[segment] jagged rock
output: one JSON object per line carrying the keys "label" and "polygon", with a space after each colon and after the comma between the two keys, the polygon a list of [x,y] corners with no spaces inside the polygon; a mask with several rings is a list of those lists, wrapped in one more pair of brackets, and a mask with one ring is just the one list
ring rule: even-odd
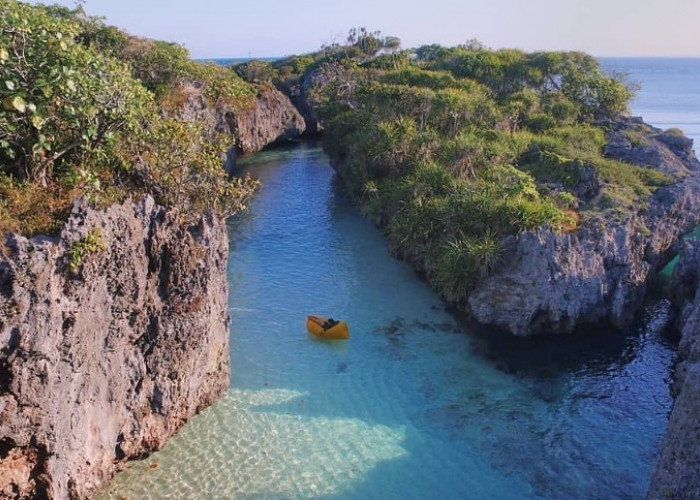
{"label": "jagged rock", "polygon": [[292,84],[282,84],[281,89],[291,100],[303,117],[305,122],[307,135],[316,135],[322,132],[324,127],[319,111],[322,101],[323,90],[330,85],[336,85],[340,98],[338,102],[342,102],[342,96],[344,92],[349,93],[355,85],[355,76],[343,65],[336,62],[328,62],[312,68],[303,74],[300,79]]}
{"label": "jagged rock", "polygon": [[653,167],[679,177],[675,183],[658,189],[650,198],[646,209],[629,215],[623,220],[600,217],[585,221],[578,230],[572,233],[557,234],[547,228],[520,234],[512,241],[504,265],[491,276],[476,284],[463,307],[479,322],[498,326],[518,335],[541,333],[569,333],[580,325],[606,322],[621,328],[631,321],[642,302],[650,274],[678,244],[681,235],[693,229],[700,220],[700,164],[688,147],[692,142],[671,140],[672,147],[667,146],[667,134],[643,124],[645,145],[633,146],[621,133],[629,127],[641,127],[639,120],[619,120],[609,135],[610,142],[606,148],[608,156]]}
{"label": "jagged rock", "polygon": [[[235,142],[235,146],[241,153],[251,153],[259,151],[271,144],[299,138],[305,131],[304,120],[287,96],[270,85],[265,83],[256,84],[257,94],[254,98],[242,99],[235,106],[225,102],[210,103],[204,94],[202,86],[197,82],[184,80],[179,82],[173,94],[180,96],[182,101],[175,111],[178,118],[200,123],[206,130],[230,134]],[[235,159],[235,150],[233,150],[231,159]]]}
{"label": "jagged rock", "polygon": [[[226,225],[221,220],[206,218],[185,226],[179,216],[156,205],[149,196],[136,203],[130,201],[98,211],[77,202],[59,238],[8,236],[0,258],[0,498],[85,498],[109,481],[122,461],[156,451],[196,413],[213,403],[229,385],[229,344],[226,271],[227,247]],[[97,235],[99,244],[86,251],[81,264],[76,258],[77,242],[89,234]]]}
{"label": "jagged rock", "polygon": [[659,457],[652,475],[648,498],[653,499],[700,499],[700,246],[700,242],[689,243],[685,245],[671,281],[671,287],[674,291],[674,302],[682,311],[680,319],[681,334],[673,390],[675,401]]}
{"label": "jagged rock", "polygon": [[[652,167],[666,173],[674,173],[689,169],[693,170],[697,169],[697,161],[693,149],[693,140],[681,134],[662,130],[651,126],[643,122],[641,118],[620,119],[602,124],[611,129],[607,134],[608,141],[604,148],[605,155],[615,159],[621,160],[635,165]],[[634,145],[630,137],[635,139]]]}
{"label": "jagged rock", "polygon": [[304,120],[287,96],[270,85],[263,83],[258,85],[258,94],[252,107],[244,106],[239,109],[234,107],[225,113],[225,118],[236,139],[237,147],[244,153],[256,152],[273,143],[298,138],[304,133],[306,126]]}

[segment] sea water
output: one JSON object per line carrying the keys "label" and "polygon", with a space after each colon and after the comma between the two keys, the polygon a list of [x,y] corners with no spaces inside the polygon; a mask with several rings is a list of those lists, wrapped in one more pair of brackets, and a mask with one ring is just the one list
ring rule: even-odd
{"label": "sea water", "polygon": [[700,152],[700,58],[600,58],[601,65],[606,71],[627,74],[628,82],[639,88],[630,107],[634,116],[641,116],[649,123],[662,129],[679,128],[689,137],[693,139],[696,153]]}
{"label": "sea water", "polygon": [[[231,330],[232,387],[220,401],[195,418],[158,453],[141,462],[132,462],[98,498],[642,498],[645,492],[671,406],[669,383],[675,347],[661,332],[669,308],[665,301],[650,303],[640,314],[636,325],[621,333],[594,330],[570,339],[516,339],[491,331],[471,331],[445,311],[442,302],[407,266],[389,257],[382,234],[356,213],[336,187],[328,160],[316,145],[306,145],[261,153],[248,160],[245,168],[264,183],[248,214],[231,221],[229,266]],[[697,108],[700,98],[689,80],[673,76],[668,87],[661,82],[670,69],[661,70],[653,60],[603,60],[603,65],[627,72],[647,86],[633,104],[632,110],[660,128],[678,127],[697,137]],[[305,333],[305,314],[328,314],[348,321],[352,337],[347,341],[319,341]],[[700,67],[695,63],[669,62],[671,68]]]}

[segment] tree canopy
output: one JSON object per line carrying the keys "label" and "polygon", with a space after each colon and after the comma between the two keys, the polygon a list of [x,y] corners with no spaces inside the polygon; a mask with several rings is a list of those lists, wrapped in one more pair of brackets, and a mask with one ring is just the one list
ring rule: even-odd
{"label": "tree canopy", "polygon": [[[253,187],[250,182],[229,184],[220,159],[225,147],[220,141],[216,151],[202,129],[162,118],[157,102],[165,98],[178,78],[196,79],[206,87],[209,98],[234,100],[250,94],[246,84],[233,72],[224,68],[214,68],[191,61],[186,50],[173,44],[133,38],[86,15],[80,10],[55,6],[29,5],[13,0],[0,2],[0,189],[4,202],[0,207],[0,230],[14,229],[27,232],[52,231],[74,197],[84,194],[96,201],[109,201],[134,191],[150,191],[162,202],[192,213],[209,210],[221,213],[239,209]],[[178,165],[181,176],[198,189],[184,189],[167,174],[174,164],[166,160],[168,149],[182,151]],[[39,200],[51,200],[44,208],[35,201]]]}

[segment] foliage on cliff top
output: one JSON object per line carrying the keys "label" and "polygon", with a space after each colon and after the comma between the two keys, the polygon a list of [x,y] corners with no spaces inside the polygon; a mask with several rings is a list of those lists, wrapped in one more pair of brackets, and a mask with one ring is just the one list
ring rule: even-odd
{"label": "foliage on cliff top", "polygon": [[[309,66],[306,77],[324,71],[325,79],[316,89],[326,129],[325,146],[337,166],[351,196],[373,220],[383,226],[396,252],[417,263],[444,294],[454,300],[463,299],[470,284],[490,273],[504,253],[501,244],[506,236],[548,225],[558,231],[571,231],[588,212],[627,212],[641,208],[647,196],[658,186],[670,181],[663,173],[604,158],[602,151],[606,134],[596,123],[624,112],[633,92],[621,78],[603,73],[594,57],[572,52],[528,54],[517,50],[489,50],[474,42],[458,47],[424,46],[413,51],[410,57],[362,59],[323,60]],[[343,67],[343,71],[329,71],[326,67]]]}
{"label": "foliage on cliff top", "polygon": [[[221,166],[225,146],[205,135],[201,127],[162,118],[156,100],[166,99],[177,79],[188,78],[204,84],[208,98],[237,100],[247,96],[250,87],[230,70],[190,62],[183,48],[161,42],[138,40],[83,14],[81,10],[73,10],[55,6],[31,6],[12,0],[0,3],[0,232],[12,230],[30,234],[56,231],[75,197],[85,194],[96,203],[109,203],[133,193],[151,192],[163,203],[180,208],[186,215],[208,210],[223,214],[239,209],[255,187],[249,180],[229,182]],[[178,160],[170,163],[171,151]]]}
{"label": "foliage on cliff top", "polygon": [[101,53],[110,55],[128,64],[134,76],[159,99],[168,96],[181,81],[193,81],[203,86],[205,95],[212,101],[225,100],[230,106],[255,96],[254,89],[229,68],[225,68],[215,64],[198,62],[191,59],[187,49],[175,43],[141,38],[129,35],[115,27],[106,25],[96,18],[87,18],[83,16],[78,19],[82,28],[78,38],[82,44],[93,48]]}

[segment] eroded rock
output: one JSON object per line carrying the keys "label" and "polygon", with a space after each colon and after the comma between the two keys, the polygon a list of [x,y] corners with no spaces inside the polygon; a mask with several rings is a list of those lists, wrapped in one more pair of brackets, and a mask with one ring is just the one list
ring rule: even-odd
{"label": "eroded rock", "polygon": [[299,138],[305,131],[304,120],[287,96],[269,84],[261,83],[255,85],[257,92],[256,97],[242,98],[234,103],[223,102],[211,103],[207,98],[201,85],[197,82],[183,80],[178,83],[172,94],[180,96],[181,103],[172,112],[180,119],[200,123],[207,131],[230,134],[237,149],[243,153],[251,153],[259,151],[271,144]]}
{"label": "eroded rock", "polygon": [[[463,307],[479,322],[497,326],[517,335],[544,333],[569,333],[582,324],[608,323],[621,328],[631,322],[642,303],[650,275],[677,245],[682,235],[700,223],[700,165],[692,151],[692,141],[676,140],[676,136],[645,125],[638,120],[619,120],[608,135],[610,142],[606,148],[606,155],[632,163],[650,166],[677,177],[673,184],[660,188],[649,198],[646,209],[630,213],[621,219],[601,216],[585,220],[575,232],[558,234],[547,228],[521,233],[506,243],[508,250],[504,263],[493,275],[476,284]],[[623,133],[627,128],[640,129],[640,143],[634,146]]]}
{"label": "eroded rock", "polygon": [[679,321],[681,336],[673,386],[675,401],[659,457],[652,475],[648,498],[653,499],[700,499],[700,242],[688,242],[681,253],[680,261],[674,272],[670,288],[673,292],[673,300],[682,312]]}
{"label": "eroded rock", "polygon": [[[130,201],[97,212],[81,202],[77,203],[59,238],[27,238],[9,235],[0,258],[0,498],[85,498],[109,481],[121,462],[157,450],[195,414],[213,403],[229,385],[229,345],[226,272],[227,240],[225,223],[217,219],[205,218],[186,226],[176,213],[168,212],[147,197],[135,203]],[[75,261],[76,242],[96,234],[100,243],[82,256],[82,262],[71,271],[69,264]]]}

